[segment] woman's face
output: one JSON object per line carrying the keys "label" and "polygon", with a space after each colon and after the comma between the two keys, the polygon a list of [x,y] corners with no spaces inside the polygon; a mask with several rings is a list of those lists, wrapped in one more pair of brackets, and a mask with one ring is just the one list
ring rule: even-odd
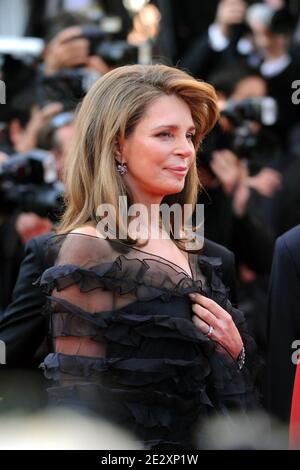
{"label": "woman's face", "polygon": [[190,109],[186,103],[175,95],[160,97],[150,105],[130,136],[120,142],[121,160],[128,165],[128,173],[123,177],[131,190],[134,198],[134,202],[159,203],[164,196],[181,192],[184,187],[186,175],[195,157],[195,151],[193,142],[195,128]]}

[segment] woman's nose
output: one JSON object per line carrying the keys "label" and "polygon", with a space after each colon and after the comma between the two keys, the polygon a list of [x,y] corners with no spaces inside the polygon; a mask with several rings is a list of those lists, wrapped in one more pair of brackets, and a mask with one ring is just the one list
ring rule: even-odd
{"label": "woman's nose", "polygon": [[176,147],[175,152],[177,155],[181,155],[184,157],[188,157],[192,156],[194,152],[194,148],[192,142],[190,141],[185,137],[184,139],[180,139],[175,143],[177,144]]}

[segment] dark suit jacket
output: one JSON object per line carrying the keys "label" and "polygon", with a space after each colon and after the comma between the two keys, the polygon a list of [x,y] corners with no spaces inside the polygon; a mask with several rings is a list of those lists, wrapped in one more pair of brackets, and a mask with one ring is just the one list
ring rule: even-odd
{"label": "dark suit jacket", "polygon": [[236,46],[241,34],[240,28],[237,26],[233,31],[228,45],[223,51],[215,51],[210,44],[208,31],[198,37],[190,46],[186,51],[179,63],[180,68],[186,69],[188,71],[193,75],[204,80],[209,80],[212,75],[218,71],[225,70],[232,66],[237,66],[238,64],[245,65],[247,64],[245,56],[240,54],[239,53]]}
{"label": "dark suit jacket", "polygon": [[292,362],[292,353],[296,350],[292,349],[293,340],[300,339],[300,224],[277,239],[276,243],[271,276],[269,293],[268,346],[266,403],[269,411],[286,422],[289,420],[293,385],[296,367]]}
{"label": "dark suit jacket", "polygon": [[0,339],[4,341],[6,345],[6,361],[8,366],[22,366],[33,365],[35,353],[45,340],[48,329],[48,321],[43,313],[43,307],[45,303],[45,294],[37,287],[33,285],[34,281],[51,265],[51,261],[45,257],[44,244],[53,234],[49,233],[34,238],[27,243],[25,250],[25,255],[20,267],[18,278],[13,293],[13,300],[1,316],[0,321]]}
{"label": "dark suit jacket", "polygon": [[[46,343],[45,348],[45,339],[47,336],[49,319],[43,312],[43,307],[45,303],[45,295],[38,287],[33,284],[42,273],[46,269],[54,264],[54,260],[45,251],[45,244],[52,235],[51,233],[31,239],[26,246],[25,257],[22,263],[13,296],[13,301],[8,307],[0,319],[0,339],[6,343],[6,358],[7,366],[30,366],[38,364],[49,351],[50,345]],[[218,257],[222,259],[223,267],[223,282],[230,290],[229,298],[233,304],[236,304],[235,267],[233,253],[221,246],[206,239],[203,250],[204,255],[212,257]]]}

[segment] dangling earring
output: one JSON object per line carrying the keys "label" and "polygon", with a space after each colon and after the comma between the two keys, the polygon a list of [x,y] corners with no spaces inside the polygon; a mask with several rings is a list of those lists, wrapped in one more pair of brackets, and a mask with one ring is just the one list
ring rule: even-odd
{"label": "dangling earring", "polygon": [[117,170],[120,174],[121,176],[125,175],[128,171],[128,167],[127,167],[126,163],[121,163],[117,164]]}

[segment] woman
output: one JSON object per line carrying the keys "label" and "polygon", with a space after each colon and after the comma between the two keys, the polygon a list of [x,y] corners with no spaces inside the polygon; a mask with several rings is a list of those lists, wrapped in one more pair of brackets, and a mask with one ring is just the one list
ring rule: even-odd
{"label": "woman", "polygon": [[[40,284],[50,294],[51,326],[55,353],[48,355],[43,364],[46,376],[59,382],[50,392],[53,403],[73,403],[113,417],[134,432],[146,448],[185,448],[194,445],[193,431],[200,418],[215,410],[227,413],[228,408],[247,408],[252,402],[252,388],[244,362],[251,363],[251,356],[242,314],[232,307],[226,296],[226,288],[221,282],[219,260],[184,250],[188,237],[183,226],[176,230],[174,217],[170,222],[172,236],[168,236],[166,220],[161,216],[158,224],[151,212],[153,207],[177,203],[182,209],[186,203],[195,206],[198,189],[195,155],[200,142],[215,123],[218,115],[216,96],[212,87],[191,77],[182,71],[162,65],[133,65],[115,69],[96,82],[84,99],[76,121],[75,135],[66,165],[65,183],[67,208],[62,220],[59,233],[52,243],[52,249],[56,250],[56,265],[44,272]],[[128,208],[138,203],[143,217],[128,216],[119,215],[119,196],[126,196]],[[116,209],[115,228],[111,223],[106,232],[103,222],[111,208]],[[175,232],[182,234],[181,239],[174,236]],[[153,230],[160,235],[151,238]]]}

